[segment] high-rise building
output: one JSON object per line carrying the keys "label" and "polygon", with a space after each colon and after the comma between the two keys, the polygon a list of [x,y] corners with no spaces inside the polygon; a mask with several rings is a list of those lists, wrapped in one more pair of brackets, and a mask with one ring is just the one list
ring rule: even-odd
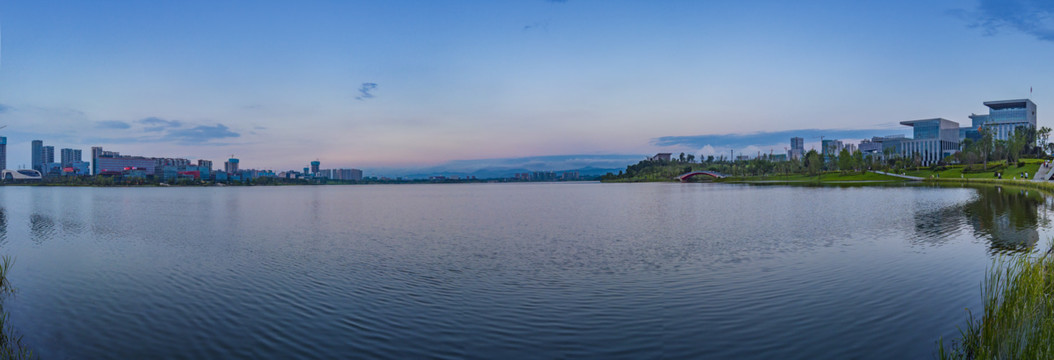
{"label": "high-rise building", "polygon": [[33,170],[36,170],[42,173],[44,172],[43,148],[43,144],[42,140],[32,140],[31,145],[31,166]]}
{"label": "high-rise building", "polygon": [[821,141],[821,145],[822,157],[825,161],[829,161],[832,157],[837,156],[839,152],[843,149],[843,142],[839,140],[835,139],[826,139]]}
{"label": "high-rise building", "polygon": [[102,155],[103,151],[102,147],[91,147],[91,175],[99,175],[97,164],[97,159]]}
{"label": "high-rise building", "polygon": [[320,161],[316,160],[317,161],[311,161],[310,164],[310,170],[312,174],[318,174],[320,169]]}
{"label": "high-rise building", "polygon": [[211,160],[198,159],[197,166],[205,168],[211,171],[213,167],[213,164]]}
{"label": "high-rise building", "polygon": [[60,150],[60,161],[63,167],[70,167],[75,162],[82,162],[82,153],[80,149],[64,148]]}
{"label": "high-rise building", "polygon": [[239,159],[235,158],[231,158],[226,162],[225,163],[225,172],[229,174],[234,174],[238,172],[239,163]]}
{"label": "high-rise building", "polygon": [[788,151],[788,159],[801,159],[804,155],[804,139],[800,137],[791,137],[791,147]]}
{"label": "high-rise building", "polygon": [[42,155],[43,161],[45,164],[48,163],[54,163],[55,157],[55,150],[54,146],[43,146],[42,149],[43,150]]}
{"label": "high-rise building", "polygon": [[6,149],[7,141],[7,137],[0,137],[0,170],[7,169],[6,165],[7,155]]}

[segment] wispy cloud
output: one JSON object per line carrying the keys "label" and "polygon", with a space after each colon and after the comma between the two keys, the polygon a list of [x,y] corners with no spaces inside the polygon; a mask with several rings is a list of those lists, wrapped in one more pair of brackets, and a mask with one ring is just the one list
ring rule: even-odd
{"label": "wispy cloud", "polygon": [[231,131],[228,127],[221,124],[213,126],[198,126],[187,129],[171,130],[165,135],[165,139],[179,142],[199,144],[207,142],[211,140],[217,139],[239,137],[241,134]]}
{"label": "wispy cloud", "polygon": [[149,132],[161,132],[165,130],[170,128],[174,128],[182,126],[181,122],[177,120],[168,120],[157,117],[150,117],[142,119],[135,121],[140,124],[145,125],[144,131]]}
{"label": "wispy cloud", "polygon": [[524,26],[522,30],[526,31],[533,30],[548,30],[548,25],[549,27],[550,20],[546,20],[542,21],[538,21]]}
{"label": "wispy cloud", "polygon": [[981,0],[976,10],[972,11],[960,10],[954,10],[949,13],[969,21],[971,27],[983,29],[987,35],[993,35],[1006,28],[1021,32],[1035,37],[1040,40],[1049,41],[1054,41],[1054,3],[1047,0]]}
{"label": "wispy cloud", "polygon": [[362,101],[368,99],[374,98],[376,96],[371,92],[377,88],[377,83],[362,83],[361,87],[357,90],[360,92],[360,96],[357,96],[356,99]]}
{"label": "wispy cloud", "polygon": [[132,126],[128,123],[123,121],[96,121],[96,127],[102,129],[128,129]]}
{"label": "wispy cloud", "polygon": [[143,124],[148,126],[167,127],[176,127],[183,126],[181,122],[177,120],[169,120],[163,119],[156,117],[148,117],[137,121],[138,123]]}
{"label": "wispy cloud", "polygon": [[818,141],[821,135],[826,139],[861,139],[889,135],[904,134],[908,130],[878,129],[858,129],[854,130],[834,129],[803,129],[772,132],[761,132],[738,134],[703,135],[685,136],[666,136],[653,139],[651,143],[658,146],[682,146],[694,148],[702,148],[706,146],[740,148],[755,145],[769,145],[783,143],[789,143],[791,137],[803,137],[807,142]]}

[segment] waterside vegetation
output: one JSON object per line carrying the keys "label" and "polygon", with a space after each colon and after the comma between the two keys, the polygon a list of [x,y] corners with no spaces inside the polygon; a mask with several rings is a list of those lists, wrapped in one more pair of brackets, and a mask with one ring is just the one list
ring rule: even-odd
{"label": "waterside vegetation", "polygon": [[1054,359],[1054,350],[1049,341],[1054,335],[1054,255],[1049,252],[1040,255],[1027,253],[999,258],[991,269],[982,285],[983,309],[979,318],[970,312],[966,327],[960,329],[961,337],[946,345],[943,338],[938,343],[937,356],[942,359]]}
{"label": "waterside vegetation", "polygon": [[[981,179],[1019,179],[1033,176],[1048,156],[1048,151],[1054,153],[1054,145],[1048,142],[1052,130],[1045,127],[1039,130],[1020,127],[1006,140],[993,140],[993,134],[986,130],[981,131],[982,138],[976,141],[964,140],[959,151],[925,167],[919,152],[908,156],[897,155],[890,147],[880,154],[866,154],[845,149],[827,154],[810,150],[800,158],[790,159],[780,156],[758,154],[754,158],[735,160],[731,158],[708,156],[697,161],[695,155],[682,153],[669,159],[645,159],[616,174],[610,172],[599,179],[604,182],[662,182],[677,181],[677,176],[694,171],[708,171],[723,174],[728,177],[717,181],[738,182],[810,182],[871,181],[902,181],[906,179],[872,173],[876,171],[926,179],[934,178]],[[714,181],[700,177],[694,181]]]}
{"label": "waterside vegetation", "polygon": [[0,258],[0,359],[30,359],[35,358],[27,346],[24,345],[21,337],[10,324],[8,313],[3,310],[3,299],[13,294],[14,290],[7,277],[14,262],[13,257],[6,255]]}

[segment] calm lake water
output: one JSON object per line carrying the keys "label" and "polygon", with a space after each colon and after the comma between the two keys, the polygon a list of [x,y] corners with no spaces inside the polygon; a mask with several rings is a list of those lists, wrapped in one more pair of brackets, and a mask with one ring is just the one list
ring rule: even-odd
{"label": "calm lake water", "polygon": [[980,306],[980,283],[995,254],[1050,246],[1052,201],[1036,193],[1007,188],[874,187],[824,188],[706,184],[558,184],[508,184],[209,188],[86,188],[0,187],[0,252],[17,257],[10,279],[19,292],[4,302],[15,326],[34,351],[46,359],[95,358],[709,358],[715,359],[932,358],[938,336],[954,337],[966,318],[965,308]]}

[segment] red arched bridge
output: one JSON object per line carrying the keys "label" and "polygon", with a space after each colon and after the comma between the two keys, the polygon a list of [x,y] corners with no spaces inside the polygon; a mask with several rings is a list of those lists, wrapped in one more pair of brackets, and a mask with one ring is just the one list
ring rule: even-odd
{"label": "red arched bridge", "polygon": [[687,173],[678,176],[675,178],[682,182],[687,182],[690,178],[695,176],[702,175],[708,176],[719,179],[727,177],[726,175],[715,172],[709,171],[695,171]]}

